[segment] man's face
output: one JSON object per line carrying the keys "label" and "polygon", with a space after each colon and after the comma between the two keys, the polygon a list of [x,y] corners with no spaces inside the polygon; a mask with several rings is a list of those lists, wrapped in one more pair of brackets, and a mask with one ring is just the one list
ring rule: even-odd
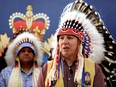
{"label": "man's face", "polygon": [[19,59],[22,63],[27,62],[32,62],[34,58],[34,53],[32,49],[28,47],[24,47],[26,48],[22,48],[19,53]]}
{"label": "man's face", "polygon": [[71,57],[76,55],[78,50],[78,45],[79,47],[80,41],[77,39],[78,38],[72,35],[61,35],[59,38],[59,44],[60,50],[64,58],[67,57]]}

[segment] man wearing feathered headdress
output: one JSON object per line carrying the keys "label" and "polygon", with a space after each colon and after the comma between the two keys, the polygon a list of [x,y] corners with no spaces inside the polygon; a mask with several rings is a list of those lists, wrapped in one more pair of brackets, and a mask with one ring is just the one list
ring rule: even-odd
{"label": "man wearing feathered headdress", "polygon": [[[53,53],[54,57],[52,61],[48,61],[47,64],[44,65],[40,74],[38,82],[38,87],[105,87],[104,78],[104,76],[100,67],[97,63],[93,62],[94,59],[96,62],[101,62],[104,55],[104,43],[103,36],[98,32],[96,28],[93,24],[91,20],[88,19],[86,14],[83,12],[80,11],[78,6],[80,6],[84,4],[83,1],[79,0],[66,6],[61,16],[59,26],[55,34],[56,36],[56,43],[54,43],[54,45],[57,44],[54,49]],[[72,11],[73,7],[77,8],[74,11],[73,9]],[[80,10],[85,10],[86,13],[87,13],[83,6],[82,8],[84,8]],[[88,8],[90,8],[89,5]]]}
{"label": "man wearing feathered headdress", "polygon": [[22,32],[24,33],[19,34],[10,44],[8,47],[8,49],[5,56],[5,59],[7,63],[8,67],[7,67],[1,71],[0,76],[0,87],[35,87],[37,86],[37,82],[40,70],[42,69],[40,68],[42,63],[42,54],[41,50],[42,46],[40,41],[38,40],[36,36],[35,37],[32,33],[26,32]]}

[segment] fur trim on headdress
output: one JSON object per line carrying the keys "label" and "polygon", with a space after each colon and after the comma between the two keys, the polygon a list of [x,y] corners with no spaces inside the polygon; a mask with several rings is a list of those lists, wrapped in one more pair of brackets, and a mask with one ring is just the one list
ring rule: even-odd
{"label": "fur trim on headdress", "polygon": [[[8,87],[23,87],[23,79],[21,75],[20,66],[19,58],[17,56],[16,61],[18,62],[19,66],[18,67],[14,67],[12,71],[11,75],[8,82]],[[32,80],[33,78],[32,83],[33,87],[37,87],[37,83],[39,74],[40,72],[40,68],[39,68],[35,66],[36,64],[35,65],[36,61],[36,60],[34,57],[33,71]],[[15,83],[15,84],[14,85],[14,83]]]}
{"label": "fur trim on headdress", "polygon": [[7,65],[10,65],[14,63],[15,61],[16,56],[16,52],[17,48],[21,43],[26,42],[32,43],[35,47],[36,48],[36,52],[37,52],[35,56],[37,59],[38,65],[41,66],[42,62],[42,51],[41,50],[42,46],[41,42],[37,39],[37,37],[33,35],[34,34],[27,32],[25,32],[21,34],[16,37],[13,41],[13,43],[12,41],[8,47],[8,49],[6,53],[5,58]]}

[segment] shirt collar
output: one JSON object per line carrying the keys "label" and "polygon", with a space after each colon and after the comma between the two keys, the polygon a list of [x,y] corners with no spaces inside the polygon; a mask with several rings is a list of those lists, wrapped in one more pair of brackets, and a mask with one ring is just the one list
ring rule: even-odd
{"label": "shirt collar", "polygon": [[[76,65],[78,65],[78,60],[74,60],[74,61],[71,66]],[[67,64],[64,58],[62,56],[63,65]]]}

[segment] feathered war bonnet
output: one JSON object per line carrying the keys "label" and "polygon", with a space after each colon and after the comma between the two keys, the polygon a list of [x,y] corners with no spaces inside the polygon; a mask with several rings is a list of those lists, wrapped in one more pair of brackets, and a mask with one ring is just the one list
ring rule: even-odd
{"label": "feathered war bonnet", "polygon": [[[69,34],[74,35],[78,38],[79,38],[82,43],[82,47],[81,51],[83,56],[83,58],[88,58],[99,64],[102,63],[107,56],[104,54],[107,53],[107,49],[104,47],[109,46],[109,48],[107,48],[113,51],[114,50],[110,49],[112,43],[113,44],[114,44],[113,40],[110,34],[104,25],[104,24],[98,12],[94,11],[93,7],[90,5],[89,5],[82,0],[76,0],[76,1],[67,5],[64,9],[61,15],[59,25],[57,30],[55,34],[55,35],[57,39],[56,43],[57,42],[58,42],[58,35],[59,36],[63,34]],[[55,57],[53,63],[53,65],[48,76],[49,80],[49,86],[51,81],[58,79],[58,71],[57,69],[59,62],[60,57],[59,52],[60,54],[59,49],[60,51],[58,43],[57,44],[57,46],[55,46],[56,52],[53,53],[55,53]],[[75,76],[74,81],[76,81],[78,82],[82,77],[83,60],[80,59],[79,62],[81,62],[79,67],[78,65],[78,69],[75,73]],[[104,36],[108,36],[107,38]],[[111,44],[109,44],[110,42]],[[80,67],[81,65],[81,69]]]}
{"label": "feathered war bonnet", "polygon": [[32,33],[26,32],[22,32],[24,33],[19,34],[10,44],[8,47],[8,49],[6,53],[5,58],[7,65],[10,65],[14,63],[17,56],[20,51],[23,47],[28,47],[32,49],[35,55],[35,57],[39,66],[41,66],[42,62],[42,54],[41,50],[42,46],[41,42],[38,40],[36,36],[35,37]]}
{"label": "feathered war bonnet", "polygon": [[[116,43],[109,31],[105,26],[103,21],[99,13],[95,11],[92,5],[89,5],[82,0],[77,0],[73,3],[71,3],[66,6],[63,11],[61,15],[59,26],[59,28],[58,28],[56,33],[57,37],[60,33],[57,33],[62,30],[63,30],[63,26],[65,30],[65,27],[71,29],[69,28],[73,28],[72,31],[75,29],[83,34],[79,34],[82,36],[84,34],[83,40],[80,39],[82,42],[82,52],[83,56],[88,58],[94,61],[94,62],[99,64],[102,69],[103,72],[105,76],[106,84],[108,86],[113,86],[111,85],[115,84],[116,76],[114,75],[116,72]],[[75,24],[77,21],[78,25],[76,25],[81,27],[75,28]],[[71,27],[69,22],[70,22],[71,20],[73,25]],[[79,38],[78,35],[76,36]],[[89,39],[86,38],[89,37]],[[68,20],[68,25],[67,23]],[[87,57],[86,55],[87,52]],[[76,33],[78,34],[78,32]]]}
{"label": "feathered war bonnet", "polygon": [[[93,7],[89,5],[81,0],[78,0],[73,3],[68,4],[64,9],[61,15],[58,30],[57,28],[56,35],[58,36],[64,34],[70,34],[74,35],[79,38],[79,39],[82,43],[82,53],[83,57],[92,59],[94,62],[99,63],[102,61],[104,54],[104,49],[105,51],[104,44],[104,38],[102,34],[100,34],[95,25],[96,24],[97,26],[98,22],[102,22],[102,20],[100,18],[99,14],[96,12],[91,11],[93,12],[90,15],[89,10],[94,10],[91,8]],[[95,17],[95,15],[97,16],[99,17]],[[87,8],[88,6],[88,10]],[[90,17],[92,18],[89,18]],[[98,18],[100,19],[97,19]]]}

